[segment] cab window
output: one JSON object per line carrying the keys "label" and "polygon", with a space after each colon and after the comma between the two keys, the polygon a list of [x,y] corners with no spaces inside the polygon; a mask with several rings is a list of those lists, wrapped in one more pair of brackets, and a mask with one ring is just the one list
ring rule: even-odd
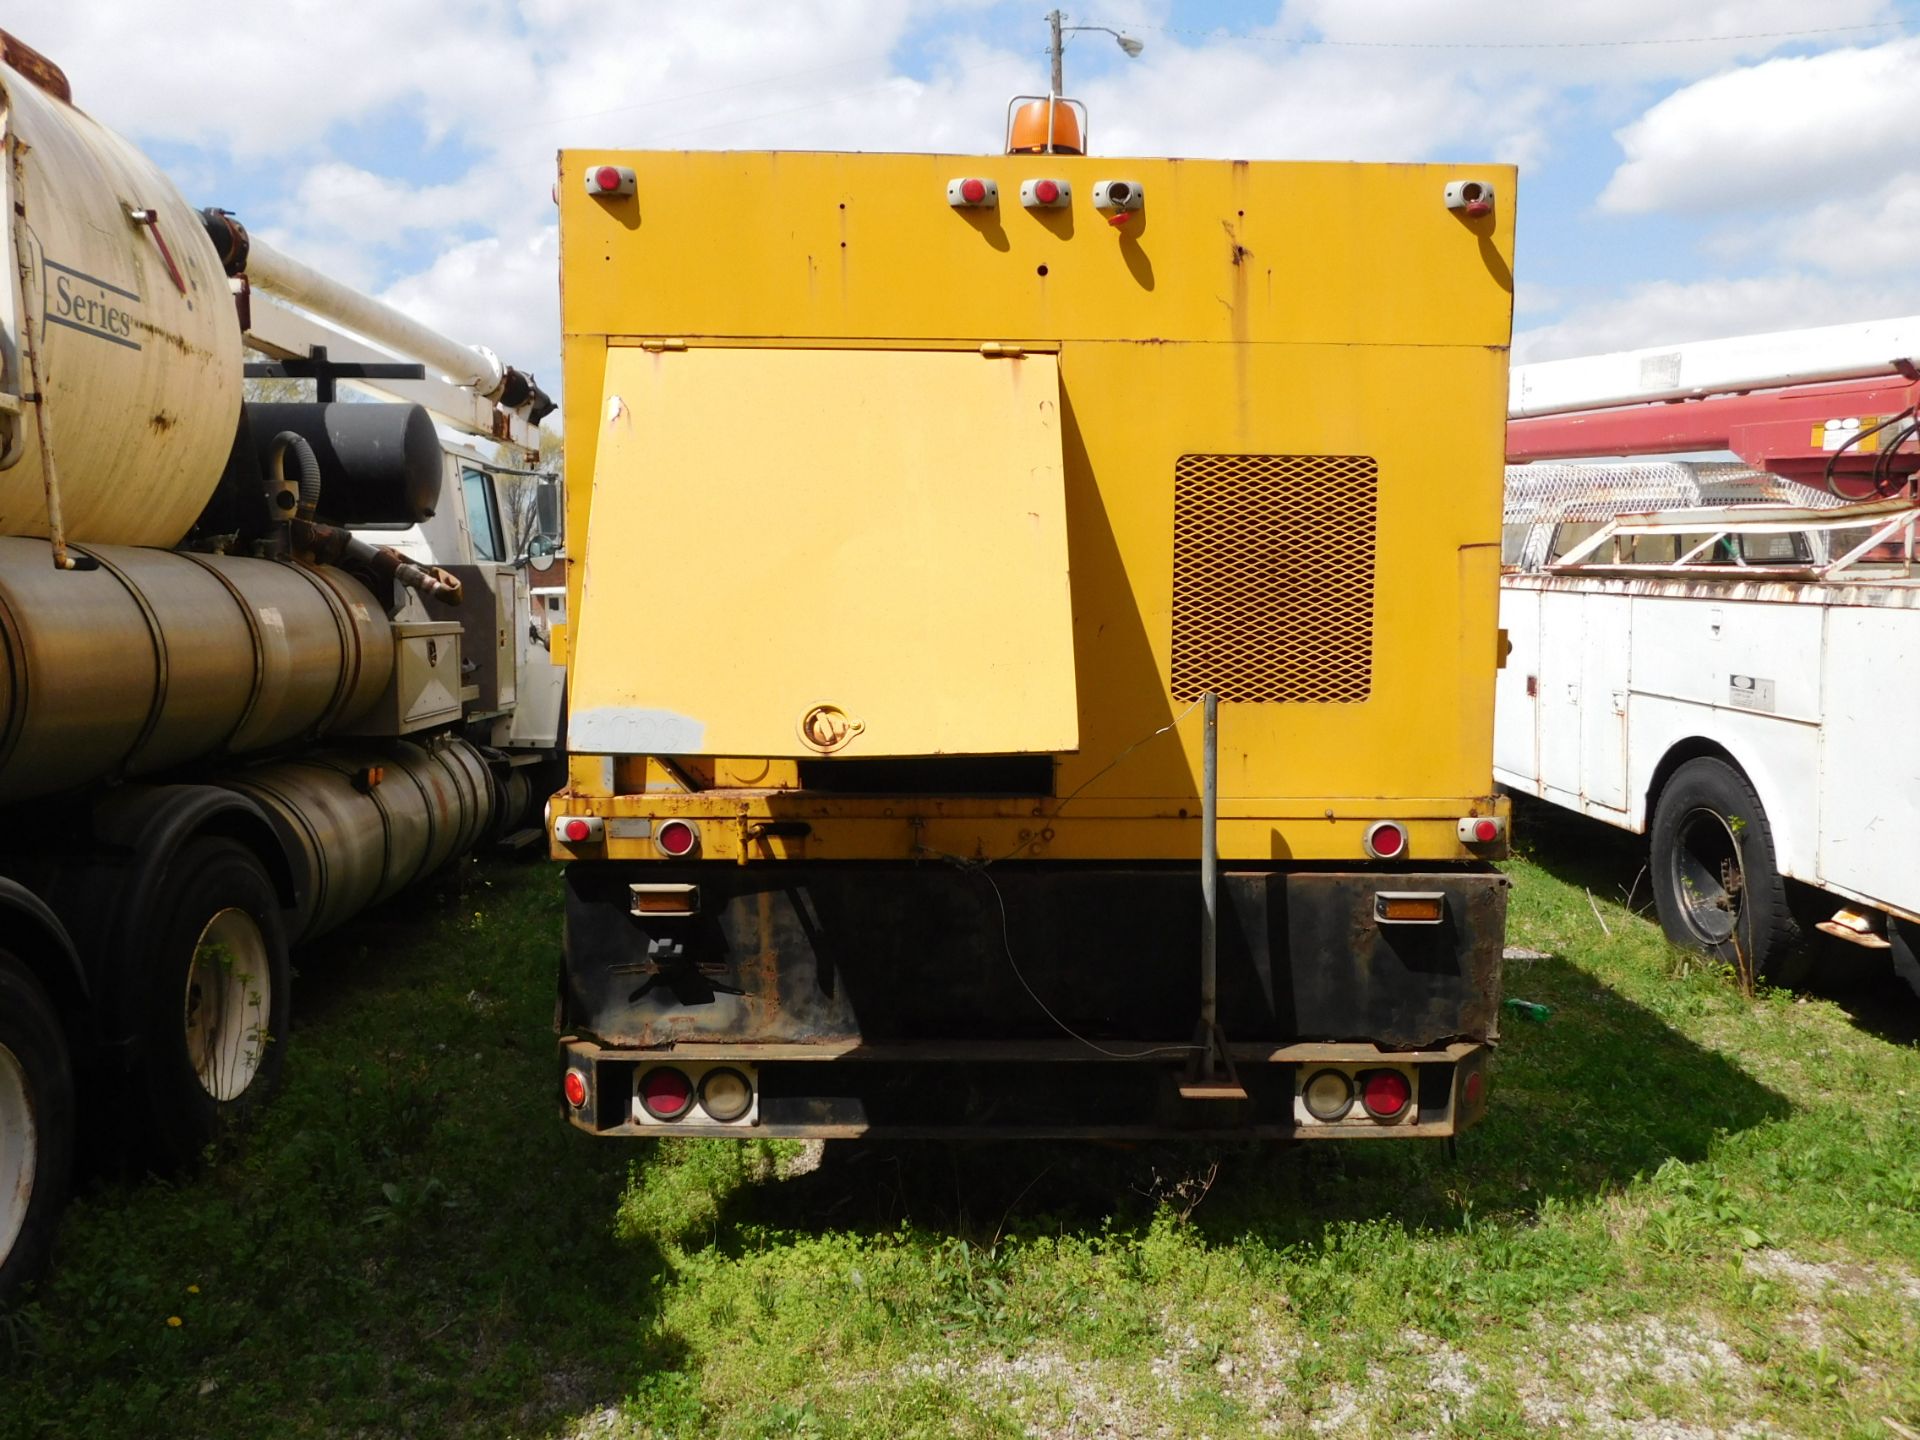
{"label": "cab window", "polygon": [[462,477],[470,530],[477,559],[500,562],[504,557],[492,485],[487,474],[472,468],[463,468]]}

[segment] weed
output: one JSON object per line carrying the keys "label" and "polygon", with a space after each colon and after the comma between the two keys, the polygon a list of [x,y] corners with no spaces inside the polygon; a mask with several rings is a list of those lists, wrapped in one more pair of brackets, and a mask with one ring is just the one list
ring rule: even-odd
{"label": "weed", "polygon": [[1640,857],[1587,829],[1565,843],[1546,830],[1513,866],[1512,940],[1545,958],[1511,961],[1508,987],[1551,1012],[1540,1024],[1511,1024],[1496,1060],[1490,1115],[1452,1162],[1436,1147],[1395,1143],[1341,1147],[832,1145],[808,1174],[791,1142],[590,1141],[556,1116],[550,1015],[558,878],[548,867],[488,866],[484,885],[387,908],[304,961],[283,1100],[200,1175],[172,1184],[94,1182],[71,1212],[50,1279],[33,1304],[0,1323],[0,1437],[77,1433],[665,1437],[1422,1433],[1467,1438],[1621,1430],[1875,1435],[1920,1416],[1920,1051],[1882,1039],[1833,1002],[1762,991],[1755,1002],[1682,960],[1630,903]]}

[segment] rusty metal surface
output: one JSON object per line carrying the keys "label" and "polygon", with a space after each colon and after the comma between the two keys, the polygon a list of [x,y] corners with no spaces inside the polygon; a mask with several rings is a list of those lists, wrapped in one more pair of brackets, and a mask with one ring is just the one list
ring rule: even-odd
{"label": "rusty metal surface", "polygon": [[95,121],[8,69],[0,69],[7,114],[5,179],[14,253],[9,309],[27,367],[15,463],[0,468],[0,534],[45,536],[58,530],[77,543],[172,545],[186,533],[214,490],[233,444],[242,391],[242,348],[238,318],[223,267],[197,213],[155,166]]}
{"label": "rusty metal surface", "polygon": [[355,720],[377,701],[392,670],[392,639],[384,615],[368,590],[345,574],[238,557],[179,554],[137,547],[75,546],[94,568],[61,573],[49,568],[43,541],[0,537],[0,639],[0,799],[20,800],[117,776],[155,773],[206,754],[258,750]]}
{"label": "rusty metal surface", "polygon": [[[583,863],[569,866],[566,914],[566,1026],[610,1044],[649,1047],[672,1043],[915,1044],[926,1041],[1060,1041],[1065,1027],[1115,1050],[1129,1051],[1191,1033],[1198,1013],[1199,890],[1191,867],[1001,866],[988,878],[941,865],[785,865],[776,870],[709,863],[674,867]],[[1489,868],[1462,868],[1428,873],[1243,870],[1223,875],[1219,946],[1220,1021],[1229,1041],[1275,1047],[1303,1041],[1369,1041],[1404,1049],[1494,1037],[1507,881]],[[1440,926],[1382,927],[1373,918],[1373,892],[1383,885],[1438,890],[1448,896],[1448,921]],[[693,917],[630,914],[627,885],[635,879],[697,883],[705,908]]]}
{"label": "rusty metal surface", "polygon": [[1572,591],[1601,594],[1674,598],[1708,597],[1730,602],[1743,601],[1870,608],[1920,608],[1920,583],[1893,579],[1841,584],[1812,580],[1744,578],[1736,573],[1711,576],[1697,573],[1686,576],[1609,574],[1587,570],[1545,574],[1509,574],[1503,577],[1502,587],[1513,590]]}
{"label": "rusty metal surface", "polygon": [[1464,1090],[1467,1077],[1483,1071],[1490,1051],[1484,1045],[1462,1045],[1412,1065],[1420,1105],[1414,1121],[1303,1123],[1293,1111],[1300,1065],[1314,1060],[1244,1064],[1236,1070],[1245,1098],[1192,1101],[1180,1097],[1182,1064],[1173,1056],[1127,1065],[1087,1063],[1085,1054],[1044,1061],[981,1056],[971,1060],[917,1057],[872,1063],[756,1060],[758,1120],[750,1125],[710,1122],[697,1114],[667,1126],[635,1115],[634,1094],[638,1077],[663,1061],[660,1053],[612,1049],[572,1037],[563,1043],[561,1064],[589,1077],[589,1101],[566,1113],[578,1128],[601,1137],[673,1134],[737,1139],[749,1136],[1056,1139],[1249,1138],[1278,1139],[1435,1138],[1458,1133],[1483,1116],[1485,1095],[1470,1100]]}

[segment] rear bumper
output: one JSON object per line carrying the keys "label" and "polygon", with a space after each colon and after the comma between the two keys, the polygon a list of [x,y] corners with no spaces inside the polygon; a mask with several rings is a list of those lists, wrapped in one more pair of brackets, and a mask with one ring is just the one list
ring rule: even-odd
{"label": "rear bumper", "polygon": [[[1224,873],[1218,941],[1218,1020],[1243,1098],[1199,1100],[1180,1092],[1199,1026],[1199,895],[1191,866],[1005,865],[984,873],[935,864],[628,865],[579,862],[568,869],[562,1023],[568,1062],[593,1095],[569,1117],[594,1133],[833,1135],[1233,1135],[1283,1138],[1457,1133],[1484,1102],[1486,1048],[1495,1041],[1507,880],[1488,866],[1326,870],[1277,866]],[[753,1114],[711,1127],[696,1107],[665,1123],[635,1104],[635,1085],[655,1065],[671,1063],[697,1082],[707,1068],[726,1065],[749,1077],[756,1099]],[[1395,1068],[1413,1093],[1409,1113],[1386,1124],[1358,1112],[1335,1123],[1310,1119],[1298,1094],[1306,1077],[1330,1065],[1350,1077]],[[664,883],[697,890],[691,914],[635,913],[637,884],[656,890]],[[1412,894],[1440,907],[1431,924],[1395,923],[1383,900]]]}
{"label": "rear bumper", "polygon": [[[587,1089],[584,1104],[561,1103],[571,1124],[598,1136],[755,1138],[1204,1139],[1324,1140],[1445,1138],[1467,1129],[1485,1114],[1490,1046],[1469,1041],[1425,1051],[1393,1052],[1356,1044],[1230,1045],[1230,1057],[1246,1099],[1183,1099],[1179,1056],[1120,1061],[1068,1043],[882,1046],[858,1047],[795,1059],[794,1047],[688,1044],[667,1051],[611,1048],[575,1036],[562,1040],[562,1071],[576,1071]],[[1336,1120],[1315,1119],[1300,1098],[1305,1081],[1330,1067],[1357,1080],[1384,1070],[1409,1079],[1411,1103],[1397,1116],[1375,1118],[1358,1099]],[[719,1122],[704,1113],[697,1097],[700,1079],[719,1067],[746,1077],[753,1091],[752,1109],[738,1120]],[[684,1076],[696,1097],[678,1118],[655,1118],[641,1101],[641,1080],[663,1067]]]}

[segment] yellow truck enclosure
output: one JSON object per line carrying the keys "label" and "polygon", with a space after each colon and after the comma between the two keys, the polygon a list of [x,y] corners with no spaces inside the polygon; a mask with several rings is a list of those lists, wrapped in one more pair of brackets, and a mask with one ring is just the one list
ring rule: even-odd
{"label": "yellow truck enclosure", "polygon": [[[1514,177],[1507,167],[1260,163],[1100,157],[566,152],[559,179],[571,579],[568,632],[570,782],[549,812],[554,855],[570,862],[564,1028],[570,1118],[597,1133],[1228,1133],[1300,1136],[1453,1133],[1479,1112],[1498,996],[1506,812],[1489,778]],[[1218,702],[1219,988],[1198,1041],[1204,695]],[[1193,1083],[1200,1053],[1230,1073]]]}

